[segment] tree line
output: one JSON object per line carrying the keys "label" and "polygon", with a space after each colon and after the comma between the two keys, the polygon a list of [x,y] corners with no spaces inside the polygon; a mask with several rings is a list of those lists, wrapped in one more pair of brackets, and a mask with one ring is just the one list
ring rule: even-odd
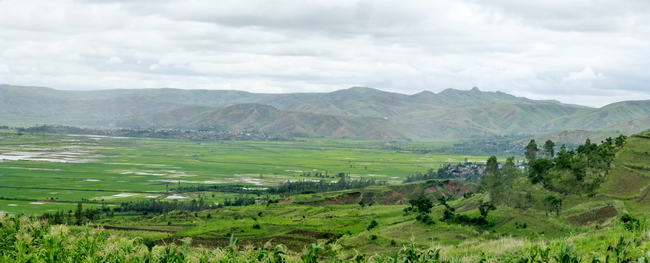
{"label": "tree line", "polygon": [[[279,201],[271,199],[270,195],[276,195],[287,196],[297,194],[304,194],[362,188],[377,185],[385,185],[386,181],[379,181],[372,179],[350,179],[347,175],[340,173],[340,179],[336,182],[322,180],[318,181],[288,181],[276,187],[262,188],[248,188],[242,185],[208,185],[202,184],[183,186],[168,190],[176,193],[185,192],[210,191],[238,192],[239,196],[235,198],[227,198],[221,203],[209,204],[201,197],[187,201],[175,199],[170,201],[152,198],[145,200],[123,202],[117,207],[110,208],[104,204],[101,208],[82,208],[82,202],[78,203],[77,210],[59,211],[52,213],[46,212],[41,215],[42,219],[48,220],[55,224],[74,224],[79,225],[106,217],[112,218],[116,213],[136,213],[144,215],[153,214],[162,214],[176,210],[194,212],[231,206],[241,206],[252,205],[262,201],[270,204]],[[265,198],[261,198],[261,194],[267,194]]]}
{"label": "tree line", "polygon": [[414,175],[410,175],[402,182],[405,183],[435,179],[457,179],[475,183],[479,183],[481,179],[481,174],[486,164],[474,163],[467,161],[456,164],[446,163],[436,170],[432,168],[428,169],[426,173],[418,172]]}
{"label": "tree line", "polygon": [[350,179],[349,176],[343,173],[339,173],[340,179],[336,182],[327,181],[322,179],[318,181],[308,181],[304,180],[298,181],[288,181],[277,187],[271,187],[267,189],[267,194],[274,194],[286,196],[297,194],[304,194],[324,192],[364,188],[370,186],[385,185],[387,181],[378,181],[374,179]]}
{"label": "tree line", "polygon": [[523,170],[516,166],[514,157],[507,158],[505,163],[500,164],[495,156],[491,156],[487,161],[481,182],[481,188],[489,194],[492,202],[524,209],[532,207],[558,213],[562,210],[562,196],[570,194],[582,194],[593,195],[604,178],[617,151],[623,147],[627,136],[621,135],[616,138],[608,138],[599,144],[594,144],[588,139],[574,150],[567,150],[566,146],[562,145],[559,152],[555,152],[555,143],[548,139],[540,148],[533,138],[525,148],[526,168]]}
{"label": "tree line", "polygon": [[[335,176],[340,178],[335,182],[323,179],[316,181],[309,180],[291,181],[287,181],[276,187],[261,188],[257,188],[241,185],[208,185],[204,184],[190,185],[185,185],[170,189],[170,191],[178,193],[189,192],[211,191],[228,192],[244,194],[258,194],[256,195],[266,194],[288,196],[298,194],[304,194],[325,192],[364,188],[370,186],[376,186],[385,185],[387,181],[378,181],[374,179],[350,179],[349,175],[343,173],[339,173]],[[319,173],[315,173],[315,177],[318,178]]]}
{"label": "tree line", "polygon": [[153,128],[132,128],[110,129],[89,128],[61,125],[38,125],[27,128],[21,127],[16,127],[18,136],[27,133],[41,133],[64,134],[96,135],[107,136],[133,137],[144,138],[179,139],[185,139],[201,141],[202,140],[243,140],[266,141],[295,141],[293,134],[271,134],[254,131],[217,130],[200,128],[195,130],[191,129]]}
{"label": "tree line", "polygon": [[168,201],[156,199],[122,202],[120,206],[111,208],[104,204],[100,207],[89,207],[83,208],[83,202],[78,202],[76,210],[50,212],[43,213],[39,218],[47,220],[53,224],[84,225],[83,224],[104,218],[112,218],[117,213],[135,213],[143,215],[156,214],[161,214],[173,211],[184,211],[195,212],[212,209],[221,208],[227,206],[242,206],[255,204],[258,197],[246,195],[241,195],[233,199],[227,199],[222,203],[218,203],[209,204],[202,198],[194,199],[187,201],[174,200]]}

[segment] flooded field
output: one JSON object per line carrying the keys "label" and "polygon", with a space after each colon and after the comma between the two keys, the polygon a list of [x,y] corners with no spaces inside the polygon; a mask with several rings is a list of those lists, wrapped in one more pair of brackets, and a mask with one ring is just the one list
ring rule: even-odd
{"label": "flooded field", "polygon": [[21,146],[21,150],[16,151],[8,150],[0,150],[0,161],[38,161],[53,162],[76,163],[85,163],[97,160],[103,156],[98,155],[94,155],[90,149],[78,148],[53,149],[35,148],[23,150]]}

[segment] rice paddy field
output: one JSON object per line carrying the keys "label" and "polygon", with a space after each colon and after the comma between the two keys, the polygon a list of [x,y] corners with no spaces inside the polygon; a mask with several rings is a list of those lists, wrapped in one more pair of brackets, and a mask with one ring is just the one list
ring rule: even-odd
{"label": "rice paddy field", "polygon": [[[317,180],[321,178],[310,177],[316,172],[327,174],[332,181],[339,180],[333,176],[339,173],[347,173],[353,178],[372,178],[390,183],[401,183],[406,176],[432,168],[436,169],[445,162],[478,161],[486,160],[488,156],[471,156],[436,154],[424,154],[405,151],[387,150],[385,145],[397,145],[411,147],[440,147],[450,143],[425,142],[363,141],[324,139],[308,139],[301,141],[207,141],[173,140],[95,136],[40,134],[17,134],[12,130],[0,130],[0,212],[5,213],[17,213],[38,214],[45,212],[75,209],[77,202],[84,201],[84,205],[117,205],[121,202],[153,198],[193,198],[192,194],[180,195],[171,195],[167,189],[190,184],[245,184],[254,187],[272,186],[291,180]],[[236,193],[206,193],[207,202],[220,202],[227,198],[236,197]]]}

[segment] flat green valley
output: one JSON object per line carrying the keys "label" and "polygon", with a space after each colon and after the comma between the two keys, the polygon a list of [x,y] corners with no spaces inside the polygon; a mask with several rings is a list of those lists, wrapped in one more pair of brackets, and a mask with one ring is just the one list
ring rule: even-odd
{"label": "flat green valley", "polygon": [[[477,162],[486,160],[488,156],[478,156],[414,153],[410,151],[389,150],[383,146],[390,145],[438,147],[445,143],[418,143],[383,141],[351,141],[332,139],[310,139],[297,142],[249,141],[202,141],[147,139],[101,136],[38,134],[17,136],[15,132],[8,130],[0,130],[3,140],[0,146],[1,194],[0,206],[2,211],[17,213],[25,212],[30,213],[74,209],[78,201],[86,200],[91,205],[114,205],[126,201],[168,197],[170,188],[189,185],[244,185],[251,188],[262,188],[266,186],[276,186],[287,181],[306,180],[322,180],[337,181],[339,172],[347,174],[353,179],[372,179],[392,184],[401,183],[407,176],[430,169],[436,170],[445,163],[458,163],[468,159]],[[204,193],[206,202],[219,203],[238,194],[220,193]],[[177,198],[196,198],[195,194]],[[316,178],[317,173],[325,175]]]}

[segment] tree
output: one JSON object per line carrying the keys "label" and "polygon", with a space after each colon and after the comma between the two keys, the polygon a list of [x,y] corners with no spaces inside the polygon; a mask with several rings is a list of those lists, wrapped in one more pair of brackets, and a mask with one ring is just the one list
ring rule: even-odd
{"label": "tree", "polygon": [[590,138],[587,138],[584,144],[585,145],[581,145],[575,150],[579,153],[589,154],[593,151],[595,151],[598,147],[598,145],[596,144],[592,144],[590,140]]}
{"label": "tree", "polygon": [[496,206],[493,204],[489,202],[487,202],[479,201],[479,209],[481,216],[481,217],[485,219],[490,211],[496,210]]}
{"label": "tree", "polygon": [[565,143],[561,145],[560,151],[554,159],[554,161],[556,168],[561,169],[567,169],[572,166],[571,165],[573,154],[567,151]]}
{"label": "tree", "polygon": [[426,197],[422,195],[417,199],[413,199],[409,200],[411,207],[410,209],[416,212],[429,213],[431,212],[431,208],[433,207],[433,203]]}
{"label": "tree", "polygon": [[507,158],[505,164],[504,162],[503,170],[501,171],[503,179],[506,184],[514,179],[519,176],[520,170],[516,167],[515,163],[515,159],[514,156],[510,156],[512,157]]}
{"label": "tree", "polygon": [[544,198],[544,202],[550,212],[555,212],[557,216],[558,215],[559,215],[562,206],[563,200],[552,195],[549,195]]}
{"label": "tree", "polygon": [[526,147],[525,150],[525,156],[527,160],[529,163],[532,162],[537,159],[537,153],[539,149],[534,139],[532,139]]}
{"label": "tree", "polygon": [[446,207],[446,209],[450,210],[454,210],[454,209],[450,207],[450,206],[447,202],[448,199],[444,196],[441,196],[437,198],[437,199],[441,205],[442,205]]}
{"label": "tree", "polygon": [[512,155],[512,157],[507,158],[505,163],[504,163],[502,171],[501,170],[502,189],[500,189],[504,197],[503,203],[510,205],[513,200],[513,198],[516,194],[514,190],[518,183],[517,179],[521,177],[522,173],[515,165],[515,159]]}
{"label": "tree", "polygon": [[555,143],[551,140],[550,139],[546,141],[543,147],[543,150],[546,158],[553,158],[554,156],[554,151]]}
{"label": "tree", "polygon": [[501,189],[502,181],[501,175],[498,163],[496,156],[491,156],[487,161],[485,170],[482,177],[481,184],[490,195],[491,199],[495,201],[499,199],[498,197],[501,193]]}
{"label": "tree", "polygon": [[80,202],[77,204],[77,208],[74,214],[76,220],[75,224],[77,225],[81,225],[82,223],[83,217],[84,215],[82,206],[82,202]]}
{"label": "tree", "polygon": [[529,179],[530,177],[532,183],[535,184],[541,182],[545,181],[544,180],[545,175],[549,172],[549,170],[553,168],[553,164],[550,160],[543,158],[542,158],[529,163]]}
{"label": "tree", "polygon": [[615,140],[615,146],[618,148],[620,148],[624,146],[625,142],[627,137],[626,136],[621,134]]}

